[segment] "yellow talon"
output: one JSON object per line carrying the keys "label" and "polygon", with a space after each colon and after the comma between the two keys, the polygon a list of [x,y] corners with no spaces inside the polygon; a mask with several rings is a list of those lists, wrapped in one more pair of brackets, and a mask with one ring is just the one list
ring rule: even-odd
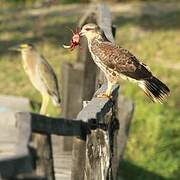
{"label": "yellow talon", "polygon": [[107,98],[111,99],[112,97],[112,95],[108,95],[107,93],[101,93],[99,94],[95,97],[102,98]]}

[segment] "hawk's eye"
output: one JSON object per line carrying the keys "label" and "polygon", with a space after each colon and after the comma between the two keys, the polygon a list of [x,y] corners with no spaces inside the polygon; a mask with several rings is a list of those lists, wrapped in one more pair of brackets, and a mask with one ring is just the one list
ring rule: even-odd
{"label": "hawk's eye", "polygon": [[88,31],[93,30],[93,28],[87,28],[84,30]]}

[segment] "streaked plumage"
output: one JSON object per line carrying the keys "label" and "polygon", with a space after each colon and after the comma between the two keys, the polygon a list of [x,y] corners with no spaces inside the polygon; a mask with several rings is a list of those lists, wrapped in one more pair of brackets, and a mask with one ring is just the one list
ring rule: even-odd
{"label": "streaked plumage", "polygon": [[41,93],[43,99],[42,101],[42,105],[40,110],[40,114],[44,114],[46,113],[46,109],[49,101],[49,97],[51,97],[52,101],[53,101],[54,105],[60,105],[60,96],[59,92],[58,81],[55,72],[45,58],[39,54],[33,46],[29,44],[23,44],[14,49],[20,51],[22,55],[22,61],[24,69],[34,87]]}
{"label": "streaked plumage", "polygon": [[48,93],[51,97],[54,104],[55,105],[59,105],[61,101],[60,98],[58,83],[58,81],[56,75],[54,71],[47,61],[41,56],[42,60],[41,58],[41,63],[39,63],[39,71],[40,77],[46,88],[46,93]]}
{"label": "streaked plumage", "polygon": [[120,78],[127,79],[133,82],[136,82],[151,99],[156,102],[162,102],[168,95],[170,91],[168,87],[163,83],[155,77],[152,74],[150,70],[146,65],[142,63],[132,54],[127,50],[121,47],[119,47],[108,41],[104,39],[101,32],[97,26],[93,24],[86,24],[82,29],[80,34],[86,36],[88,41],[88,46],[91,53],[92,57],[95,62],[104,73],[108,81],[108,88],[105,94],[109,96],[112,85],[118,82]]}

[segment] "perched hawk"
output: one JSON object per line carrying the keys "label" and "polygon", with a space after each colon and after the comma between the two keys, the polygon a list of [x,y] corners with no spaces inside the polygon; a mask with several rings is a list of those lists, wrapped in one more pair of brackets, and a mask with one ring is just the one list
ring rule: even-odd
{"label": "perched hawk", "polygon": [[131,81],[137,83],[139,87],[141,87],[147,96],[151,98],[155,102],[161,102],[169,95],[170,91],[168,87],[153,75],[146,65],[141,62],[132,54],[127,50],[121,47],[117,46],[103,38],[103,34],[98,26],[94,24],[87,24],[82,27],[80,32],[80,36],[84,36],[87,38],[89,50],[94,61],[97,65],[104,73],[108,81],[108,86],[106,92],[101,95],[102,96],[110,97],[112,85],[118,82],[120,78],[126,79]]}

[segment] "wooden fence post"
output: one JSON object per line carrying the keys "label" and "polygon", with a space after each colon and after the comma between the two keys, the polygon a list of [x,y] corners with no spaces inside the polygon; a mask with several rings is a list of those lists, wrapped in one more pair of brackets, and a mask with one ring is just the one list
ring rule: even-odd
{"label": "wooden fence post", "polygon": [[[49,134],[45,134],[47,135],[37,133],[33,133],[31,137],[32,138],[31,143],[31,147],[35,149],[36,153],[37,154],[34,154],[36,160],[35,161],[35,167],[36,165],[35,171],[35,175],[41,177],[45,177],[49,180],[55,180],[54,175],[53,157],[52,152],[52,148],[51,135]],[[19,124],[17,125],[21,126],[21,124],[27,127],[26,130],[24,127],[23,131],[27,130],[28,131],[23,133],[25,133],[30,132],[28,133],[32,133],[31,130],[32,128],[30,127],[31,123],[31,116],[26,114],[24,114],[18,115],[17,113],[16,117],[19,121],[18,122]],[[23,136],[22,131],[21,134],[18,136]],[[18,139],[21,140],[21,138]],[[26,120],[28,121],[25,121]]]}
{"label": "wooden fence post", "polygon": [[[83,68],[82,64],[78,63],[74,65],[67,63],[66,63],[62,65],[62,75],[63,73],[62,80],[63,85],[62,94],[63,98],[62,105],[62,109],[63,109],[62,113],[63,117],[65,117],[69,119],[71,118],[71,119],[76,117],[78,112],[82,109],[82,101],[83,85],[84,67]],[[71,151],[72,149],[72,137],[64,137],[63,139],[63,147],[64,151]],[[60,142],[61,143],[62,145],[62,142]]]}
{"label": "wooden fence post", "polygon": [[[86,141],[82,139],[75,138],[73,149],[73,159],[72,176],[71,180],[105,180],[112,177],[112,161],[113,153],[112,155],[113,147],[113,141],[115,132],[118,128],[118,123],[116,124],[115,116],[114,103],[112,102],[116,101],[117,96],[118,92],[118,88],[119,87],[115,86],[112,93],[113,98],[110,100],[107,98],[103,99],[99,98],[93,98],[81,112],[79,113],[77,118],[89,123],[89,133],[86,137]],[[97,93],[104,91],[107,85],[103,85],[98,91]]]}
{"label": "wooden fence post", "polygon": [[55,180],[54,171],[53,159],[52,150],[52,146],[51,135],[46,135],[38,134],[34,133],[32,137],[33,137],[34,146],[36,150],[36,171],[36,175],[40,177],[45,177],[49,180]]}

